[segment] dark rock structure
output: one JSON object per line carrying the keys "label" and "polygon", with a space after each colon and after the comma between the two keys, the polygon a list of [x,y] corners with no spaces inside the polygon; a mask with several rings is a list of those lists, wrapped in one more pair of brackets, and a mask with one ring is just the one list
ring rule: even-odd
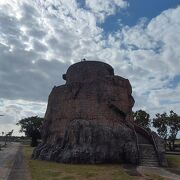
{"label": "dark rock structure", "polygon": [[[114,74],[113,68],[109,65],[105,63],[96,61],[84,61],[71,65],[62,79],[66,80],[66,84],[56,87],[54,87],[49,97],[47,110],[45,115],[45,119],[42,130],[42,143],[33,151],[33,158],[36,159],[49,160],[66,163],[121,163],[125,162],[134,164],[143,163],[154,165],[161,165],[165,164],[164,149],[160,141],[159,137],[134,124],[132,116],[132,108],[134,104],[134,100],[131,94],[132,90],[131,86],[128,80]],[[144,156],[148,152],[149,157]],[[152,159],[149,163],[148,159]]]}

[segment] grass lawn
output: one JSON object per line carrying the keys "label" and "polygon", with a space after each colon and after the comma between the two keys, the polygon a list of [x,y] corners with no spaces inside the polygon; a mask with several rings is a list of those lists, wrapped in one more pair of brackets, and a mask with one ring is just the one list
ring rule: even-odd
{"label": "grass lawn", "polygon": [[168,163],[169,166],[168,169],[173,172],[176,173],[180,174],[180,155],[166,155],[166,156]]}
{"label": "grass lawn", "polygon": [[129,175],[126,173],[121,165],[78,165],[64,164],[52,162],[33,160],[30,158],[32,153],[33,148],[30,147],[25,145],[24,148],[24,152],[27,162],[28,167],[31,175],[32,180],[87,180],[85,179],[94,180],[130,180],[137,179],[137,177],[133,177]]}

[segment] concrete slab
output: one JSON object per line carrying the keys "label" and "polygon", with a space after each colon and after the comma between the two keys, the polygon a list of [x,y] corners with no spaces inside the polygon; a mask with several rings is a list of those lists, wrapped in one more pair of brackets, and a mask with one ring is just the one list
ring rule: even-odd
{"label": "concrete slab", "polygon": [[8,143],[6,147],[7,148],[2,148],[0,152],[0,179],[3,180],[7,180],[13,166],[15,159],[17,153],[20,146],[20,143]]}
{"label": "concrete slab", "polygon": [[180,180],[180,175],[175,174],[168,171],[163,168],[159,167],[152,167],[142,166],[138,166],[137,169],[138,172],[143,176],[143,175],[152,174],[158,175],[164,177],[165,179],[172,180]]}

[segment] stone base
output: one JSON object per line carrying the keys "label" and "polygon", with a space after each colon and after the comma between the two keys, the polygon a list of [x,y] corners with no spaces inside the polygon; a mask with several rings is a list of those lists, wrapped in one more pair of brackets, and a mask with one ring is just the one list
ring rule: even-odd
{"label": "stone base", "polygon": [[34,151],[32,157],[35,159],[47,160],[65,163],[88,163],[92,164],[99,163],[128,163],[135,164],[137,163],[138,155],[134,134],[132,130],[123,124],[117,124],[112,127],[101,125],[85,120],[80,119],[78,120],[73,120],[66,129],[63,139],[56,142],[52,144],[43,143],[38,145],[38,146]]}

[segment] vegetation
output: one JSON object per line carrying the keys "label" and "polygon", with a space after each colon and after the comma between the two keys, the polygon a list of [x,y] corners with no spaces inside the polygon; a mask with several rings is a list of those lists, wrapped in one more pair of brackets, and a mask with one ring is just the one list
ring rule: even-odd
{"label": "vegetation", "polygon": [[160,137],[161,137],[165,140],[167,140],[168,134],[167,126],[168,122],[168,118],[167,113],[159,114],[160,113],[156,114],[156,118],[153,119],[153,125],[156,129],[157,127],[157,131]]}
{"label": "vegetation", "polygon": [[[111,164],[107,165],[106,164],[98,165],[87,165],[83,164],[79,165],[79,164],[74,165],[70,164],[64,164],[52,162],[36,160],[33,160],[30,158],[33,150],[33,148],[26,145],[24,147],[24,153],[29,171],[30,171],[31,179],[34,180],[40,180],[44,179],[49,180],[60,180],[58,179],[65,180],[115,180],[134,180],[142,178],[143,179],[148,179],[161,180],[166,179],[155,172],[145,172],[142,176],[139,174],[130,176],[132,175],[127,174],[126,170],[120,165],[116,164],[115,165]],[[132,170],[127,170],[130,171]]]}
{"label": "vegetation", "polygon": [[158,135],[164,139],[166,147],[169,147],[170,152],[171,151],[176,151],[174,150],[180,148],[180,145],[175,143],[176,141],[177,135],[179,131],[180,133],[180,116],[171,110],[168,115],[166,112],[162,113],[163,114],[158,113],[154,116],[157,116],[151,120],[150,117],[150,116],[146,111],[142,110],[137,110],[139,111],[133,112],[134,121],[139,125],[145,128],[145,129],[149,129],[151,125],[151,121],[152,122],[152,126],[156,128],[157,130]]}
{"label": "vegetation", "polygon": [[27,137],[31,137],[31,145],[32,147],[37,146],[38,142],[37,140],[41,138],[40,130],[42,125],[43,120],[44,119],[37,116],[32,116],[34,117],[30,117],[22,119],[16,124],[21,126],[20,132],[24,132]]}
{"label": "vegetation", "polygon": [[173,151],[175,150],[175,143],[176,137],[178,133],[180,130],[180,116],[175,113],[172,111],[170,111],[169,115],[166,113],[160,114],[156,114],[156,118],[153,119],[153,126],[156,128],[159,135],[160,136],[164,139],[170,150]]}
{"label": "vegetation", "polygon": [[133,115],[135,123],[136,123],[141,126],[147,129],[150,127],[150,116],[146,111],[142,110],[139,110],[135,112],[134,111]]}
{"label": "vegetation", "polygon": [[166,155],[166,156],[168,163],[168,167],[169,165],[168,170],[169,170],[175,173],[180,174],[180,155]]}
{"label": "vegetation", "polygon": [[165,178],[161,176],[156,174],[152,174],[146,173],[145,176],[146,174],[146,178],[144,179],[151,180],[165,180]]}
{"label": "vegetation", "polygon": [[0,136],[0,141],[4,142],[4,145],[1,145],[0,143],[0,146],[5,147],[7,145],[7,141],[10,141],[12,137],[13,131],[15,130],[12,130],[6,133],[4,132],[1,132],[2,136]]}
{"label": "vegetation", "polygon": [[127,174],[120,165],[81,165],[63,164],[52,162],[43,161],[35,160],[30,159],[32,152],[33,148],[32,147],[24,146],[24,149],[25,157],[27,161],[31,176],[32,180],[40,180],[44,179],[53,180],[60,180],[58,179],[67,180],[74,180],[72,179],[79,180],[91,179],[106,180],[130,180],[134,179],[134,178]]}
{"label": "vegetation", "polygon": [[176,137],[178,133],[180,130],[180,116],[179,116],[175,113],[172,111],[170,111],[170,114],[168,120],[169,118],[168,125],[170,130],[169,133],[169,139],[168,137],[169,143],[169,148],[174,151],[175,149],[175,143]]}

